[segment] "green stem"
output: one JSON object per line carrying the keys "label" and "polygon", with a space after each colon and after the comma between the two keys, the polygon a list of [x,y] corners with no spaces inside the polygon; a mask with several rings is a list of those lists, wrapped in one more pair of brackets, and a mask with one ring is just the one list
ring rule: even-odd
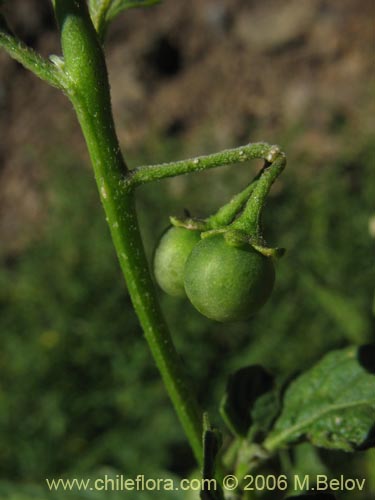
{"label": "green stem", "polygon": [[114,128],[110,102],[108,82],[104,56],[84,0],[55,0],[56,15],[61,29],[61,37],[66,71],[70,84],[66,91],[76,111],[87,145],[92,162],[99,190],[120,264],[128,286],[129,293],[142,326],[148,343],[165,385],[199,464],[202,464],[202,433],[201,412],[191,390],[180,359],[176,351],[158,302],[153,282],[149,272],[139,229],[132,190],[123,182],[128,171],[121,154]]}
{"label": "green stem", "polygon": [[205,219],[198,220],[193,218],[187,217],[181,219],[175,216],[169,217],[172,225],[198,231],[205,232],[212,230],[216,231],[227,226],[233,221],[235,217],[243,208],[246,202],[255,188],[257,180],[260,174],[258,174],[244,190],[233,196],[231,200],[220,208],[217,212]]}
{"label": "green stem", "polygon": [[206,219],[207,224],[211,229],[215,229],[227,226],[232,222],[237,214],[242,210],[245,204],[254,190],[258,179],[260,174],[258,174],[244,190],[237,194],[233,196],[231,200],[220,208],[217,212]]}
{"label": "green stem", "polygon": [[20,40],[11,33],[3,16],[0,13],[0,45],[10,56],[36,75],[37,76],[51,85],[58,88],[63,89],[64,87],[64,75],[60,73],[58,69],[51,63],[42,58],[39,54],[27,46]]}
{"label": "green stem", "polygon": [[235,220],[231,227],[234,229],[238,229],[252,235],[256,238],[261,238],[261,218],[266,199],[272,185],[280,174],[284,169],[286,164],[286,155],[274,147],[272,158],[270,154],[270,160],[261,171],[256,185],[243,211],[239,218]]}
{"label": "green stem", "polygon": [[[93,166],[96,180],[114,244],[133,304],[142,326],[148,343],[167,390],[199,464],[202,465],[202,414],[190,386],[180,359],[174,345],[158,302],[155,288],[148,268],[138,223],[134,200],[134,188],[138,185],[160,179],[258,158],[262,158],[271,163],[269,185],[261,182],[266,173],[265,169],[254,185],[253,195],[264,197],[268,192],[274,173],[280,173],[285,164],[285,157],[276,147],[263,143],[256,143],[193,159],[167,164],[140,167],[129,171],[122,156],[115,131],[112,113],[106,64],[99,38],[91,21],[85,0],[52,0],[61,31],[61,38],[64,60],[57,60],[58,68],[47,62],[11,35],[0,15],[0,44],[19,62],[52,85],[63,89],[72,102],[84,135]],[[217,215],[219,220],[236,214],[253,188],[249,186],[230,202],[227,209]],[[251,218],[258,217],[248,203],[244,211]]]}
{"label": "green stem", "polygon": [[265,143],[251,143],[240,147],[230,149],[207,155],[189,159],[186,159],[175,162],[144,166],[137,167],[131,171],[127,182],[133,186],[137,186],[146,183],[171,177],[189,173],[202,171],[204,170],[232,164],[254,159],[268,159],[276,147]]}

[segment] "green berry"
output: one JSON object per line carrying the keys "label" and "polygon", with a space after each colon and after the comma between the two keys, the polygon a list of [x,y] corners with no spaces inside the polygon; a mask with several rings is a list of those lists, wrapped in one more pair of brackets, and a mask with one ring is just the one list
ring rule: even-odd
{"label": "green berry", "polygon": [[249,245],[239,247],[229,244],[223,235],[216,235],[201,240],[194,248],[187,259],[184,278],[186,293],[192,304],[204,315],[219,322],[246,320],[255,314],[265,303],[271,294],[275,279],[275,272],[272,260],[259,252]]}
{"label": "green berry", "polygon": [[175,227],[171,226],[162,236],[156,249],[154,256],[154,272],[156,280],[161,288],[169,295],[181,297],[185,296],[184,281],[184,269],[185,263],[194,246],[200,241],[200,232],[196,230],[191,230],[180,227]]}

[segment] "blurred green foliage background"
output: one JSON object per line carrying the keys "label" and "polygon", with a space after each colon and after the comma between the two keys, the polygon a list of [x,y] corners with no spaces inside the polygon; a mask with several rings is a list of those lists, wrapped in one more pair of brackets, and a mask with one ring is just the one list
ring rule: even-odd
{"label": "blurred green foliage background", "polygon": [[[37,144],[20,144],[29,165],[38,164],[43,173],[38,179],[38,197],[43,203],[39,221],[32,226],[33,237],[17,251],[0,248],[0,499],[19,500],[54,498],[121,498],[124,493],[48,493],[44,484],[45,477],[96,477],[107,471],[133,477],[140,473],[155,477],[160,474],[186,477],[195,471],[193,458],[152,360],[131,305],[115,255],[90,168],[82,168],[82,151],[74,145],[68,154],[70,121],[56,120],[60,140],[54,136],[41,156]],[[224,141],[226,116],[218,114],[217,123],[223,124],[223,131],[213,133],[211,117],[196,125],[195,135],[186,137],[177,119],[168,130],[154,130],[151,121],[146,142],[129,148],[128,161],[131,166],[212,152],[221,147],[233,147],[252,139],[279,143],[288,155],[288,167],[271,192],[265,215],[265,234],[270,244],[288,248],[286,254],[277,266],[277,283],[271,299],[259,315],[247,323],[217,324],[202,317],[185,301],[159,295],[176,344],[203,407],[209,411],[216,426],[224,427],[217,410],[229,373],[248,364],[262,364],[275,374],[289,376],[309,367],[330,349],[374,341],[375,141],[368,127],[367,98],[347,104],[349,110],[321,101],[325,123],[317,140],[310,132],[322,126],[318,115],[309,107],[292,119],[252,116],[243,117],[240,133],[231,125]],[[209,215],[244,186],[260,167],[256,164],[242,164],[144,186],[138,192],[138,207],[146,250],[151,262],[153,249],[171,214],[182,215],[185,208],[198,217]],[[291,458],[285,453],[281,460],[288,471],[328,473],[335,477],[344,473],[367,478],[367,494],[340,494],[339,500],[370,500],[375,494],[375,455],[370,451],[354,455],[320,451],[301,444]],[[274,460],[264,472],[280,473],[280,461]],[[168,75],[157,76],[171,94],[171,109],[175,96],[168,86]],[[362,123],[353,111],[359,101],[364,110]],[[176,494],[153,494],[149,498],[181,498]],[[281,85],[269,97],[280,101]],[[114,43],[119,35],[119,28],[113,32]],[[134,105],[134,114],[142,112]]]}
{"label": "blurred green foliage background", "polygon": [[[0,276],[1,383],[0,388],[0,470],[2,477],[12,481],[41,482],[46,477],[61,474],[87,474],[104,465],[133,476],[141,472],[155,475],[160,469],[187,476],[193,468],[193,460],[152,361],[123,283],[90,171],[78,168],[74,161],[57,154],[52,164],[55,173],[42,188],[48,192],[47,221],[41,238],[15,259],[3,264]],[[216,425],[223,426],[216,411],[228,374],[239,367],[259,362],[275,373],[291,374],[310,365],[328,350],[352,343],[363,343],[371,340],[374,324],[372,310],[375,275],[373,262],[374,242],[369,233],[371,205],[375,197],[375,172],[371,163],[375,144],[366,143],[318,171],[309,170],[308,158],[302,167],[299,160],[293,160],[272,195],[266,209],[265,226],[269,241],[287,247],[288,253],[278,264],[276,289],[270,301],[259,315],[248,323],[216,324],[200,316],[187,302],[160,295],[174,337],[203,406],[211,411]],[[184,195],[177,201],[168,197],[169,181],[141,189],[138,206],[149,256],[170,213],[180,213],[185,206],[200,216],[211,212],[238,187],[239,177],[245,181],[249,176],[248,167],[242,165],[238,171],[227,169],[184,178]],[[348,462],[348,456],[339,457],[332,465],[339,473]],[[216,195],[218,185],[225,186],[226,196]],[[174,143],[168,149],[181,152],[181,146]],[[359,453],[359,469],[367,453]],[[145,156],[155,156],[151,148]],[[297,171],[303,168],[304,177]]]}

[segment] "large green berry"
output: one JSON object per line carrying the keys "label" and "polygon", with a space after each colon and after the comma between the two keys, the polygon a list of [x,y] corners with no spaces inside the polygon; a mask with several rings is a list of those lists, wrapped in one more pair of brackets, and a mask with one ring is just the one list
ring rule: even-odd
{"label": "large green berry", "polygon": [[185,296],[184,281],[184,269],[185,263],[194,246],[200,241],[200,232],[195,230],[189,230],[184,228],[171,226],[162,236],[154,254],[154,271],[155,277],[158,283],[163,290],[170,295],[183,297]]}
{"label": "large green berry", "polygon": [[201,240],[194,248],[187,259],[185,267],[185,289],[188,297],[197,310],[209,318],[223,322],[230,321],[245,320],[252,316],[265,304],[273,289],[275,278],[275,270],[271,259],[261,254],[249,245],[238,247],[229,244],[223,235],[216,235]]}

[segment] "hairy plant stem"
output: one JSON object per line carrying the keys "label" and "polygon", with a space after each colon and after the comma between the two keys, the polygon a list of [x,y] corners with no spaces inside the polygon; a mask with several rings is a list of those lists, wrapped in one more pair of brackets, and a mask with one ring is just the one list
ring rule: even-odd
{"label": "hairy plant stem", "polygon": [[0,12],[0,45],[10,56],[36,75],[40,78],[48,82],[52,86],[63,89],[63,76],[59,73],[57,68],[51,63],[45,60],[36,52],[22,42],[22,41],[12,34],[4,18]]}
{"label": "hairy plant stem", "polygon": [[245,189],[231,198],[229,202],[224,205],[220,207],[218,211],[206,219],[208,226],[213,229],[221,228],[230,224],[240,212],[243,208],[245,204],[254,190],[258,180],[259,176],[258,174]]}
{"label": "hairy plant stem", "polygon": [[141,238],[134,202],[133,189],[125,186],[124,180],[128,171],[121,154],[116,135],[112,116],[106,67],[104,57],[94,28],[89,17],[85,2],[74,0],[55,0],[56,15],[61,29],[61,38],[65,63],[64,69],[70,83],[65,90],[74,107],[85,138],[94,169],[96,180],[116,250],[132,301],[144,331],[145,336],[170,397],[198,462],[202,464],[202,415],[190,386],[180,358],[176,351],[158,302],[155,289],[148,267]]}
{"label": "hairy plant stem", "polygon": [[256,239],[262,240],[262,235],[261,218],[267,196],[272,186],[276,179],[284,169],[286,164],[286,158],[284,153],[279,150],[276,146],[272,146],[273,150],[269,157],[270,161],[266,164],[260,173],[259,178],[246,204],[242,213],[237,220],[235,220],[231,226],[234,229],[238,229],[252,235]]}
{"label": "hairy plant stem", "polygon": [[174,162],[142,166],[136,168],[131,171],[128,182],[134,185],[138,185],[171,177],[218,167],[243,162],[254,159],[269,159],[276,147],[263,142],[257,143],[250,143],[240,147],[225,150],[211,154]]}
{"label": "hairy plant stem", "polygon": [[[134,203],[134,190],[139,185],[164,178],[259,158],[265,159],[272,167],[265,174],[264,169],[252,183],[209,219],[212,227],[225,225],[231,221],[243,207],[249,196],[253,196],[260,201],[253,206],[249,200],[241,215],[233,225],[243,229],[242,224],[246,217],[254,224],[259,226],[261,207],[272,183],[285,166],[285,156],[277,147],[264,143],[256,143],[196,158],[158,165],[144,166],[129,171],[120,150],[113,121],[107,71],[101,44],[101,34],[96,32],[85,0],[51,0],[61,31],[61,38],[64,60],[55,57],[55,65],[46,61],[11,34],[3,19],[0,15],[0,45],[14,58],[41,78],[64,91],[72,103],[83,132],[93,166],[96,180],[114,244],[133,304],[156,364],[199,465],[203,467],[202,432],[202,413],[191,388],[180,358],[175,348],[160,307],[145,255]],[[103,1],[96,20],[97,28],[103,31],[110,3]],[[221,475],[219,463],[217,476]],[[157,0],[149,0],[150,4]]]}

